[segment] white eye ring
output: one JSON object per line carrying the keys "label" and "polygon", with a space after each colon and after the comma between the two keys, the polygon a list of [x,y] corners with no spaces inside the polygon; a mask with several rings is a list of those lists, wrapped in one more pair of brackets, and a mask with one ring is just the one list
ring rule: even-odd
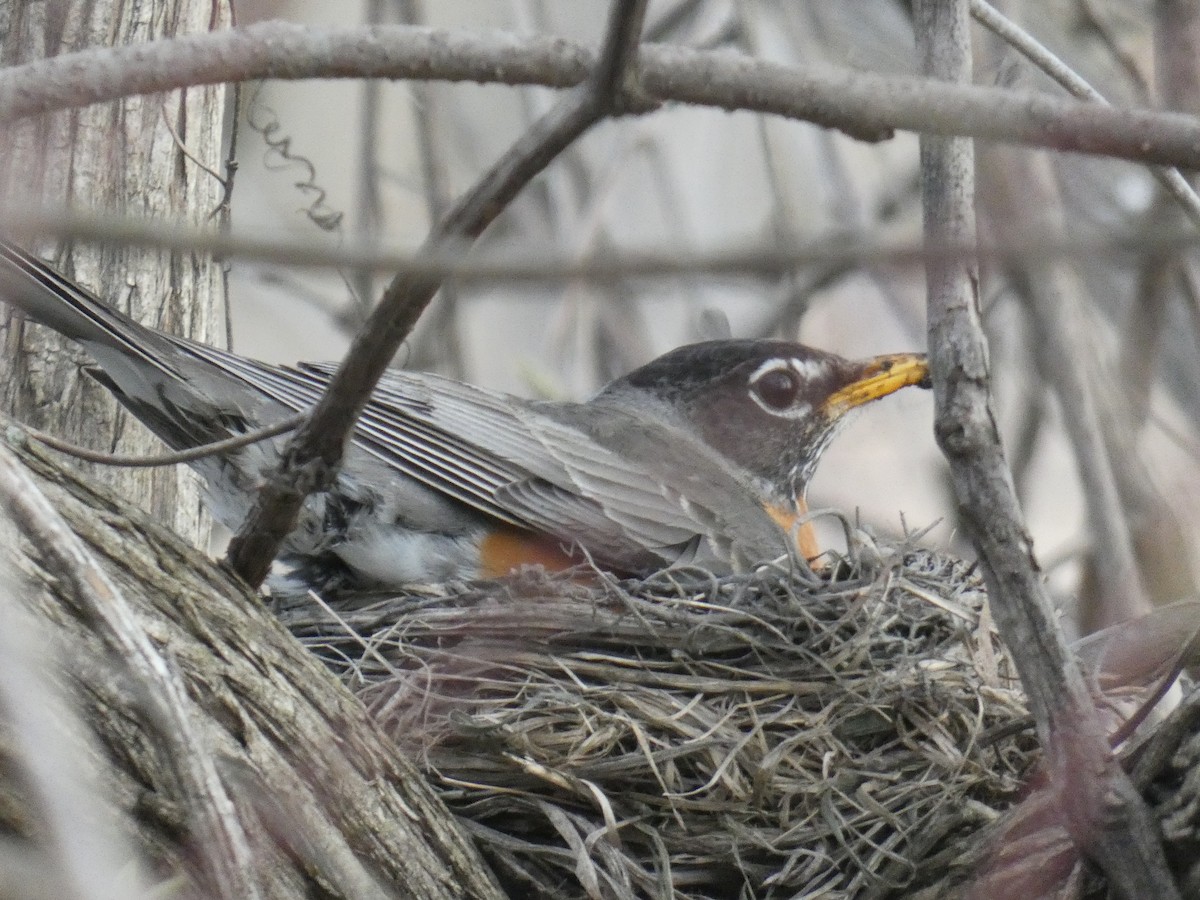
{"label": "white eye ring", "polygon": [[[772,416],[799,419],[806,417],[812,412],[810,404],[797,402],[808,383],[823,374],[824,366],[819,362],[789,358],[772,358],[759,366],[751,375],[749,381],[749,396],[759,407]],[[783,379],[775,378],[777,373],[784,375]]]}
{"label": "white eye ring", "polygon": [[766,371],[752,381],[751,390],[756,398],[767,407],[778,412],[791,408],[795,402],[802,386],[801,380],[796,372],[789,366],[779,366]]}

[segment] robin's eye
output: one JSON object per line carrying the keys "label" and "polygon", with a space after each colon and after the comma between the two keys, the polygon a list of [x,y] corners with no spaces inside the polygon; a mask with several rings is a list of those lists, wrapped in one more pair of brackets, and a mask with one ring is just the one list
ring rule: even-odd
{"label": "robin's eye", "polygon": [[789,369],[780,368],[771,370],[765,373],[753,382],[752,389],[765,405],[773,409],[782,410],[789,408],[794,404],[800,388],[799,377],[795,372]]}

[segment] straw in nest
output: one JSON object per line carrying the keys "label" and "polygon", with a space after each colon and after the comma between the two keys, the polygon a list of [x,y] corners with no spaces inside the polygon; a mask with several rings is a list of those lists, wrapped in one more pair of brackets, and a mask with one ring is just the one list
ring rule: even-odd
{"label": "straw in nest", "polygon": [[281,612],[291,628],[366,700],[403,748],[419,756],[447,803],[462,817],[516,897],[881,897],[907,893],[934,878],[933,859],[956,838],[989,822],[1012,801],[1034,757],[1035,741],[1014,672],[986,613],[982,583],[959,561],[926,551],[896,548],[866,564],[843,562],[828,580],[767,567],[750,576],[721,579],[675,570],[636,584],[599,576],[587,584],[528,573],[505,582],[447,586],[436,593],[347,600],[336,608],[303,602]]}

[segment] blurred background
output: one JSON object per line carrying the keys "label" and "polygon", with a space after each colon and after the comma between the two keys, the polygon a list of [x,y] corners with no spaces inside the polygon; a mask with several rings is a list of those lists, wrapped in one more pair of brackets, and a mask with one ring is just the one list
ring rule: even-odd
{"label": "blurred background", "polygon": [[[1081,486],[1077,435],[1065,426],[1056,363],[1081,371],[1096,391],[1112,472],[1149,592],[1157,603],[1192,595],[1200,488],[1197,283],[1193,258],[1099,253],[1063,261],[1009,259],[983,267],[982,293],[1001,427],[1039,559],[1063,608],[1072,613],[1095,592],[1089,554],[1097,522]],[[920,244],[917,138],[907,133],[874,145],[800,123],[744,113],[674,106],[597,127],[551,165],[483,238],[482,247],[529,260],[544,252],[581,259],[617,251],[700,254],[740,249],[887,241]],[[851,357],[924,348],[924,277],[919,265],[889,262],[849,267],[833,259],[787,275],[618,278],[446,286],[398,362],[527,396],[583,398],[614,377],[681,343],[729,334],[794,339]],[[234,233],[315,235],[331,243],[415,250],[436,218],[555,100],[555,91],[523,87],[338,81],[243,86],[238,178],[232,204]],[[884,73],[915,75],[911,12],[904,2],[661,0],[651,3],[645,39],[745,54],[789,64],[846,66]],[[838,507],[884,537],[920,532],[921,543],[973,555],[957,526],[946,470],[932,438],[932,400],[925,391],[904,391],[865,410],[830,449],[809,494],[811,508]],[[1195,105],[1194,3],[1044,0],[999,5],[1117,105]],[[1026,234],[1026,218],[1056,220],[1066,236],[1085,242],[1180,226],[1180,218],[1144,168],[1126,163],[1029,151],[980,148],[979,234],[991,241]],[[351,271],[316,274],[239,261],[231,272],[234,349],[275,362],[337,358],[386,281]],[[239,24],[274,17],[306,23],[396,22],[559,36],[596,47],[603,34],[608,4],[493,0],[290,2],[239,3]],[[976,81],[1066,94],[976,25]],[[1056,360],[1037,310],[1049,284],[1050,302],[1070,311],[1072,358]],[[841,527],[823,523],[824,539],[838,547]]]}

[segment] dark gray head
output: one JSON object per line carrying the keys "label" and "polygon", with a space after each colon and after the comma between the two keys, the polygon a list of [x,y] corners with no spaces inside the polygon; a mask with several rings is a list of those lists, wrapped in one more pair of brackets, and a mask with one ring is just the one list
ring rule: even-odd
{"label": "dark gray head", "polygon": [[711,447],[765,486],[779,502],[802,497],[821,454],[848,412],[909,385],[928,386],[928,366],[923,354],[895,354],[856,362],[793,342],[760,340],[719,340],[683,346],[608,384],[599,397],[615,397],[631,390],[644,392],[668,404]]}

